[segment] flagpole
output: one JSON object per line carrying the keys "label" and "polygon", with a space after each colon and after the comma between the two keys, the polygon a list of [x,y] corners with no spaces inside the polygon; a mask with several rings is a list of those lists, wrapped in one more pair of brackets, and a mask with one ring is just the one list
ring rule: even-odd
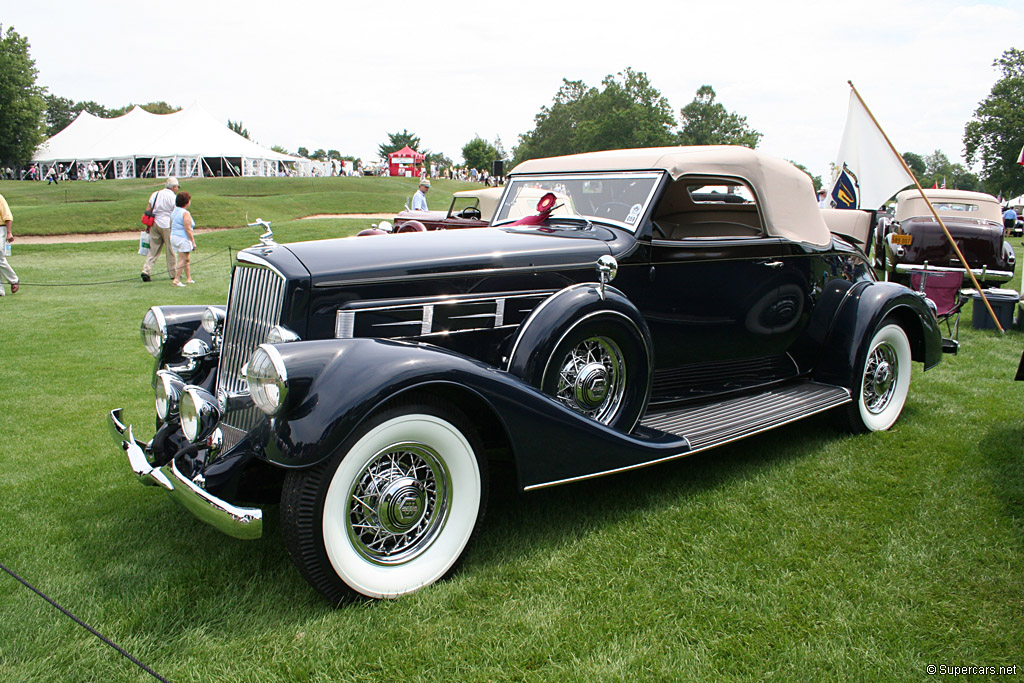
{"label": "flagpole", "polygon": [[971,281],[1000,333],[1005,332],[989,302],[982,292],[981,288],[968,263],[952,236],[925,193],[915,175],[901,155],[896,149],[859,93],[851,80],[847,80],[850,87],[895,156],[912,179],[921,196],[926,203],[935,219],[942,229],[946,237],[966,271]]}

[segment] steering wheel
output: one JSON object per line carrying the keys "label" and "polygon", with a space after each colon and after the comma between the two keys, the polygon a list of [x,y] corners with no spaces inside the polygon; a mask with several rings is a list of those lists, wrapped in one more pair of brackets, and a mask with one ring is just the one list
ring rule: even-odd
{"label": "steering wheel", "polygon": [[467,219],[471,219],[480,220],[482,216],[480,209],[475,207],[466,207],[458,214],[460,218]]}

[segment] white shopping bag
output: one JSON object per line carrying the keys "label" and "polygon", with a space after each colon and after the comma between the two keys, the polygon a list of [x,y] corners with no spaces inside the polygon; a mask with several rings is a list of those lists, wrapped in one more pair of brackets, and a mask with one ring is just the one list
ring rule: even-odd
{"label": "white shopping bag", "polygon": [[140,232],[139,249],[138,251],[139,255],[148,255],[150,248],[150,234],[144,230]]}

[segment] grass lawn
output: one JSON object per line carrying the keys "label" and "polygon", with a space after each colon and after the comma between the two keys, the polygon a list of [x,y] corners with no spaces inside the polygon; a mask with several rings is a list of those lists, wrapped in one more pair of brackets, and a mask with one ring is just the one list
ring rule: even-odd
{"label": "grass lawn", "polygon": [[[504,681],[923,680],[927,665],[1015,665],[1024,677],[1024,383],[1013,383],[1024,335],[972,330],[968,310],[961,330],[962,352],[926,374],[915,367],[910,398],[901,420],[888,432],[853,437],[838,433],[825,415],[690,458],[614,477],[519,495],[497,480],[484,530],[455,577],[404,599],[331,608],[300,577],[285,552],[273,508],[263,540],[236,541],[199,522],[157,490],[139,486],[106,430],[106,412],[121,405],[143,439],[152,436],[151,358],[142,347],[137,327],[149,305],[225,302],[230,264],[228,251],[254,244],[256,233],[245,228],[200,235],[193,270],[197,285],[175,290],[163,278],[142,284],[134,243],[17,245],[11,260],[25,286],[0,304],[0,561],[172,682]],[[153,679],[11,578],[0,572],[0,681],[149,681]],[[254,192],[240,207],[274,221],[279,242],[348,234],[366,226],[366,220],[282,221],[280,217],[328,211],[335,188],[348,190],[347,180],[308,180],[310,208],[297,196],[288,208],[259,204],[257,180],[194,180],[198,222],[215,202],[230,207],[229,185]],[[133,231],[151,182],[122,181],[76,185],[123,209]],[[33,208],[55,220],[66,205],[37,201],[46,186],[36,182],[31,197],[0,183],[15,213],[15,229],[28,231]],[[412,189],[403,189],[362,211],[396,210]],[[352,187],[389,181],[357,178]]]}

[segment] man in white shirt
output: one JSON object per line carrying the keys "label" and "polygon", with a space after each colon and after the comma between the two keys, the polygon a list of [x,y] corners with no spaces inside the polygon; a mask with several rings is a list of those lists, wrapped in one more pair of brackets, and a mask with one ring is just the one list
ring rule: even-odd
{"label": "man in white shirt", "polygon": [[824,188],[819,189],[817,195],[819,208],[831,208],[827,190],[823,187]]}
{"label": "man in white shirt", "polygon": [[147,209],[154,212],[154,225],[146,229],[150,236],[150,244],[149,253],[142,268],[141,278],[145,282],[151,281],[151,276],[154,265],[162,248],[166,246],[165,254],[168,272],[172,278],[175,271],[176,257],[172,250],[170,241],[171,215],[175,207],[176,194],[180,186],[176,177],[168,177],[164,188],[151,195]]}
{"label": "man in white shirt", "polygon": [[429,211],[426,199],[426,194],[430,187],[430,180],[427,177],[421,178],[417,192],[413,195],[411,211]]}

